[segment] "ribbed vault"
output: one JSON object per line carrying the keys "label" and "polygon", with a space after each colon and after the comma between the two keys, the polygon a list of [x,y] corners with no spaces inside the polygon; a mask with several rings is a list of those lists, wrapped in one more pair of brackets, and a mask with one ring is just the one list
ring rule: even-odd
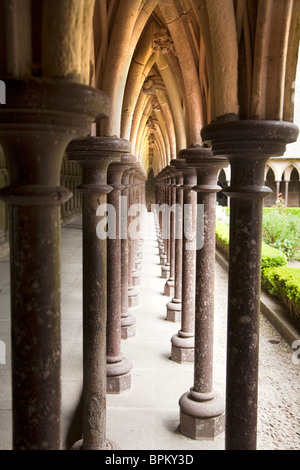
{"label": "ribbed vault", "polygon": [[0,1],[0,71],[3,76],[25,77],[29,76],[62,77],[94,86],[104,91],[111,100],[111,114],[96,131],[98,135],[113,135],[131,140],[133,152],[147,174],[151,167],[156,174],[184,149],[201,143],[200,132],[203,126],[217,120],[262,119],[293,121],[293,97],[299,42],[300,0],[50,0],[16,0],[12,2]]}
{"label": "ribbed vault", "polygon": [[103,135],[115,135],[132,141],[132,150],[142,165],[146,173],[153,167],[155,175],[175,157],[180,150],[201,143],[200,131],[203,126],[215,120],[260,119],[293,120],[293,107],[292,98],[296,69],[299,39],[299,0],[290,0],[283,2],[279,0],[166,0],[154,1],[128,0],[116,1],[96,0],[94,19],[95,84],[109,96],[112,102],[111,116],[103,123],[99,133]]}

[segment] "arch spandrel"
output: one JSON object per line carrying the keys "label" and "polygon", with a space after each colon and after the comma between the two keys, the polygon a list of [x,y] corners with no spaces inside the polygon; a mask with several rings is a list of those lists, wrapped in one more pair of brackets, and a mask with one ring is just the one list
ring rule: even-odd
{"label": "arch spandrel", "polygon": [[297,162],[295,162],[291,164],[284,170],[284,181],[290,181],[291,179],[291,174],[295,169],[298,175],[299,181],[300,179],[300,164],[297,165]]}

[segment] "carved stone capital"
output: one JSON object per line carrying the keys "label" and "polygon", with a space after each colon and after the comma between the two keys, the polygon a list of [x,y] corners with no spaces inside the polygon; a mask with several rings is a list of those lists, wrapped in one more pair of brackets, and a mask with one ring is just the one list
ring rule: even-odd
{"label": "carved stone capital", "polygon": [[152,96],[151,95],[155,96],[155,85],[152,79],[147,79],[146,81],[145,79],[143,86],[143,90],[144,94],[148,95]]}
{"label": "carved stone capital", "polygon": [[157,98],[155,97],[157,96],[153,96],[151,100],[151,106],[153,110],[160,111],[161,109],[160,103],[159,102]]}
{"label": "carved stone capital", "polygon": [[166,53],[172,52],[175,56],[176,54],[174,46],[174,43],[169,32],[167,28],[160,28],[154,35],[153,43],[152,45],[153,49],[155,52],[159,51],[163,54],[168,54]]}

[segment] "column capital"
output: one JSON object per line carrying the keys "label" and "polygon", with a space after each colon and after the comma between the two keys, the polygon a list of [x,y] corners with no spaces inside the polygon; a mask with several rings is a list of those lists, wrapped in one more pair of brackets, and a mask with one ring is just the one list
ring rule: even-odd
{"label": "column capital", "polygon": [[126,170],[123,172],[122,177],[122,184],[124,187],[124,189],[128,189],[131,188],[132,184],[129,183],[130,177],[130,175],[132,171],[133,166],[136,161],[136,157],[133,155],[125,155],[122,157],[122,161],[127,162],[128,162],[128,166]]}
{"label": "column capital", "polygon": [[167,54],[171,51],[175,56],[176,54],[174,46],[174,43],[168,29],[166,28],[160,28],[155,32],[152,47],[155,52],[159,51],[163,54]]}
{"label": "column capital", "polygon": [[66,152],[70,161],[77,161],[82,167],[82,184],[77,189],[84,193],[109,193],[113,187],[107,184],[107,173],[109,165],[117,162],[121,163],[122,157],[130,152],[131,147],[131,143],[127,140],[112,136],[89,136],[82,139],[74,139],[67,147]]}
{"label": "column capital", "polygon": [[130,169],[131,165],[135,162],[135,157],[131,155],[122,155],[120,161],[118,162],[113,162],[109,165],[108,170],[108,180],[109,184],[114,188],[112,189],[117,189],[121,190],[125,188],[124,184],[122,183],[122,179],[123,175],[126,170]]}
{"label": "column capital", "polygon": [[70,191],[58,185],[62,157],[66,147],[72,139],[89,133],[91,123],[96,119],[107,117],[109,113],[109,101],[105,94],[99,90],[79,84],[60,79],[32,78],[24,80],[9,78],[5,80],[7,94],[6,105],[1,105],[0,122],[0,141],[11,167],[13,178],[12,184],[0,191],[0,197],[7,203],[17,205],[60,205],[67,201],[71,196]]}
{"label": "column capital", "polygon": [[[270,188],[264,186],[263,173],[267,160],[272,156],[282,156],[286,149],[287,144],[296,141],[299,131],[298,127],[294,124],[289,122],[277,121],[247,120],[243,121],[231,121],[214,123],[207,126],[202,129],[201,134],[204,142],[211,144],[213,155],[218,156],[223,155],[227,157],[231,165],[232,177],[232,185],[226,189],[225,194],[232,198],[255,199],[263,198],[271,192]],[[243,171],[246,165],[247,171]]]}
{"label": "column capital", "polygon": [[171,159],[170,165],[174,167],[176,171],[175,172],[174,174],[176,179],[176,187],[181,187],[183,183],[183,174],[182,172],[185,166],[185,162],[182,160],[177,159],[173,159],[172,161]]}
{"label": "column capital", "polygon": [[299,129],[294,123],[276,120],[243,120],[239,121],[235,121],[215,122],[204,127],[201,131],[201,135],[204,143],[211,145],[213,154],[216,155],[225,155],[230,160],[236,157],[247,155],[261,156],[263,158],[269,158],[283,155],[286,149],[286,145],[297,140]]}
{"label": "column capital", "polygon": [[206,148],[199,145],[196,145],[179,152],[180,157],[184,158],[186,163],[189,167],[195,168],[197,175],[197,185],[193,189],[200,192],[217,192],[222,189],[216,184],[217,175],[220,169],[228,166],[228,162],[226,158],[222,156],[214,156],[212,151],[210,148]]}

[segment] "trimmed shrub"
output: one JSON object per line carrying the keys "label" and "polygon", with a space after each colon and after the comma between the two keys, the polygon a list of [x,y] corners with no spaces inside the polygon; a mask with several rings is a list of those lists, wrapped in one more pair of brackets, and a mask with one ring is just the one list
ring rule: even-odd
{"label": "trimmed shrub", "polygon": [[280,250],[286,255],[288,259],[299,259],[300,253],[300,217],[290,212],[285,208],[281,208],[279,209],[274,209],[264,213],[262,228],[262,233],[263,241],[269,245]]}
{"label": "trimmed shrub", "polygon": [[216,220],[216,245],[225,257],[227,259],[228,259],[229,249],[229,227],[218,220]]}
{"label": "trimmed shrub", "polygon": [[[275,248],[266,245],[263,241],[262,245],[262,249],[261,264],[262,269],[269,267],[281,266],[285,266],[287,263],[287,258],[284,253]],[[224,255],[228,258],[229,248],[229,227],[221,222],[217,220],[216,223],[216,245]]]}
{"label": "trimmed shrub", "polygon": [[285,254],[279,250],[270,246],[263,242],[262,245],[261,267],[261,269],[270,268],[268,267],[285,266],[287,263],[287,258]]}
{"label": "trimmed shrub", "polygon": [[[296,268],[287,266],[287,256],[281,251],[262,242],[261,265],[262,281],[262,285],[269,293],[277,296],[285,305],[287,310],[299,327],[300,325],[300,268]],[[218,220],[216,222],[216,246],[228,260],[229,248],[229,227]]]}
{"label": "trimmed shrub", "polygon": [[[280,203],[278,207],[263,207],[263,231],[262,236],[265,243],[283,252],[287,256],[288,260],[294,259],[300,261],[300,207],[286,207]],[[230,207],[224,207],[222,211],[226,211],[226,215],[229,215],[230,211]]]}
{"label": "trimmed shrub", "polygon": [[296,268],[288,266],[283,266],[285,267],[266,268],[262,270],[262,285],[272,294],[274,294],[284,302],[288,310],[296,321],[298,326],[300,326],[300,268]]}

